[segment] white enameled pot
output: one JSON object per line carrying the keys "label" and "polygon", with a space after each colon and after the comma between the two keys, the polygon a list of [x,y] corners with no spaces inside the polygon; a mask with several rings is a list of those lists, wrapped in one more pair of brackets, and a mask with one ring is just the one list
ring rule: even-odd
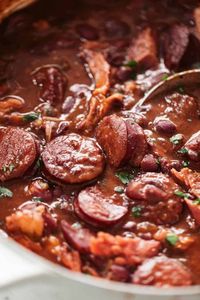
{"label": "white enameled pot", "polygon": [[[113,282],[101,279],[94,278],[90,276],[73,272],[52,263],[27,250],[12,240],[2,233],[0,236],[0,300],[89,300],[176,300],[200,300],[200,286],[173,288],[160,288],[140,286],[122,283]],[[36,0],[0,0],[0,20],[16,10],[35,1]]]}
{"label": "white enameled pot", "polygon": [[0,237],[0,300],[51,300],[148,300],[200,300],[200,286],[173,288],[160,288],[140,286],[122,283],[112,282],[106,280],[94,278],[88,275],[73,272],[50,262],[27,250],[2,234]]}

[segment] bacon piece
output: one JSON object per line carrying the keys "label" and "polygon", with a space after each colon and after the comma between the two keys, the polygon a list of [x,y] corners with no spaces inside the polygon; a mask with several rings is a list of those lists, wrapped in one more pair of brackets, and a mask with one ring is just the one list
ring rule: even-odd
{"label": "bacon piece", "polygon": [[118,236],[114,236],[110,234],[103,232],[98,232],[97,237],[91,238],[91,243],[90,247],[91,253],[97,256],[105,257],[109,258],[114,257],[114,263],[118,265],[136,265],[142,262],[147,258],[153,257],[159,252],[160,248],[160,243],[154,240],[147,241],[137,237],[133,238],[130,238]]}
{"label": "bacon piece", "polygon": [[38,206],[36,206],[31,209],[25,209],[17,211],[6,218],[6,226],[9,232],[21,232],[31,237],[41,237],[43,233],[44,229],[44,223],[43,214],[46,208],[42,205]]}

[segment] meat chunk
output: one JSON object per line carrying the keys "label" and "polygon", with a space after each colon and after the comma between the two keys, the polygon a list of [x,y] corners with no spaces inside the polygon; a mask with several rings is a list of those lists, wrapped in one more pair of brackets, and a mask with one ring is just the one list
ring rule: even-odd
{"label": "meat chunk", "polygon": [[189,32],[188,27],[183,24],[174,24],[168,28],[166,32],[164,32],[163,37],[163,44],[164,60],[166,65],[169,69],[173,69],[178,67],[180,62],[189,43]]}
{"label": "meat chunk", "polygon": [[147,143],[145,135],[143,130],[141,126],[134,122],[130,119],[127,119],[126,122],[128,138],[127,150],[126,155],[126,160],[130,162],[131,165],[135,167],[139,167],[141,163],[141,162],[145,155],[147,150]]}
{"label": "meat chunk", "polygon": [[200,173],[198,172],[192,171],[192,170],[188,168],[184,168],[179,172],[174,169],[171,170],[172,174],[182,183],[187,187],[189,192],[198,198],[200,198]]}
{"label": "meat chunk", "polygon": [[33,72],[33,80],[34,84],[38,86],[40,90],[40,99],[45,102],[49,102],[53,105],[58,104],[56,103],[61,102],[65,99],[64,98],[66,87],[66,78],[59,67],[51,66],[47,65],[40,68]]}
{"label": "meat chunk", "polygon": [[100,148],[94,139],[86,137],[81,136],[77,134],[71,134],[57,137],[53,140],[47,144],[45,149],[42,153],[42,158],[46,169],[49,173],[51,175],[57,179],[61,180],[66,183],[79,183],[91,180],[95,178],[101,174],[103,170],[104,166],[104,158]]}
{"label": "meat chunk", "polygon": [[179,197],[175,195],[175,191],[179,189],[178,185],[167,175],[160,173],[153,173],[147,172],[147,173],[140,175],[129,183],[126,190],[126,195],[130,198],[134,200],[133,209],[139,205],[141,212],[141,217],[153,223],[158,224],[172,224],[176,223],[179,219],[182,211],[182,205],[181,201]]}
{"label": "meat chunk", "polygon": [[162,257],[157,257],[146,260],[141,266],[139,266],[133,275],[132,281],[134,284],[149,285],[153,285],[158,287],[183,286],[188,286],[192,284],[192,277],[190,272],[181,262],[176,259],[168,258],[164,256],[160,256]]}
{"label": "meat chunk", "polygon": [[82,253],[88,253],[90,250],[90,241],[92,236],[93,236],[89,229],[85,228],[81,228],[81,226],[77,228],[70,225],[67,221],[63,220],[61,222],[61,226],[63,234],[67,242],[71,245],[77,250]]}
{"label": "meat chunk", "polygon": [[122,118],[115,115],[111,115],[104,118],[99,125],[97,129],[96,134],[97,140],[105,152],[109,162],[112,166],[118,167],[123,161],[125,158],[127,150],[127,140],[128,136],[127,133],[127,129],[125,121]]}
{"label": "meat chunk", "polygon": [[197,161],[196,162],[200,161],[200,129],[199,131],[192,135],[189,140],[185,143],[184,147],[187,151],[187,154],[189,158],[193,161]]}
{"label": "meat chunk", "polygon": [[96,187],[90,187],[80,192],[75,203],[75,210],[78,216],[87,223],[91,224],[96,227],[102,227],[115,224],[121,221],[126,215],[128,211],[127,207],[122,205],[113,203],[111,197],[106,196]]}
{"label": "meat chunk", "polygon": [[194,18],[195,20],[197,33],[199,38],[200,38],[200,7],[196,7],[198,8],[195,8],[194,13]]}
{"label": "meat chunk", "polygon": [[139,68],[144,69],[146,69],[154,67],[158,64],[157,52],[157,48],[155,38],[151,29],[152,28],[147,28],[140,32],[140,33],[136,39],[134,38],[130,47],[128,51],[127,58],[129,60],[133,60],[137,62]]}
{"label": "meat chunk", "polygon": [[136,123],[129,119],[125,120],[122,118],[115,115],[111,115],[104,118],[97,128],[96,136],[99,143],[102,147],[108,158],[109,162],[112,166],[117,167],[126,162],[130,162],[131,166],[139,166],[146,152],[147,148],[147,144],[145,135],[143,129]]}
{"label": "meat chunk", "polygon": [[41,237],[43,233],[44,229],[44,223],[43,214],[46,208],[42,205],[39,206],[35,206],[31,208],[33,209],[27,209],[19,210],[12,214],[6,218],[6,226],[8,231],[11,232],[21,232],[31,237]]}
{"label": "meat chunk", "polygon": [[13,96],[9,96],[0,99],[0,112],[3,113],[9,113],[13,111],[21,109],[24,105],[25,102],[24,101],[21,97]]}
{"label": "meat chunk", "polygon": [[83,55],[88,65],[91,72],[94,77],[95,85],[95,87],[93,95],[97,95],[100,94],[105,95],[107,92],[110,86],[109,77],[110,71],[110,67],[106,60],[105,59],[102,53],[87,49],[83,51]]}
{"label": "meat chunk", "polygon": [[1,127],[0,130],[0,154],[1,152],[0,159],[0,181],[4,181],[23,176],[27,170],[31,167],[35,160],[37,155],[36,143],[34,137],[29,133],[24,130],[19,128],[9,127],[5,128]]}
{"label": "meat chunk", "polygon": [[114,264],[121,265],[134,266],[141,263],[147,258],[155,256],[158,252],[160,248],[160,243],[156,241],[152,240],[147,241],[137,237],[133,238],[130,238],[118,236],[114,236],[110,234],[102,232],[98,232],[97,237],[93,237],[91,240],[91,244],[90,249],[93,254],[97,256],[108,258],[114,258]]}

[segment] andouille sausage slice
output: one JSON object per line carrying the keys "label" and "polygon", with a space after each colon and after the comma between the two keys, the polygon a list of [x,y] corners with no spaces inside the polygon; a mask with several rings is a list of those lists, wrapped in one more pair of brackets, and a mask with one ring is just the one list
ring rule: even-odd
{"label": "andouille sausage slice", "polygon": [[37,154],[37,149],[35,140],[33,136],[28,132],[20,128],[8,127],[7,128],[1,127],[0,130],[0,181],[4,181],[23,176],[25,172],[29,169],[34,162],[36,158]]}
{"label": "andouille sausage slice", "polygon": [[116,115],[105,116],[104,118],[98,126],[96,134],[97,140],[101,146],[105,153],[108,159],[110,164],[115,167],[118,167],[122,162],[125,158],[127,149],[127,129],[125,121],[120,117]]}
{"label": "andouille sausage slice", "polygon": [[66,220],[62,220],[61,223],[61,228],[64,236],[67,242],[74,248],[82,253],[89,253],[90,251],[90,241],[93,236],[92,232],[87,228],[76,228],[69,224]]}
{"label": "andouille sausage slice", "polygon": [[176,259],[170,258],[163,256],[159,257],[155,257],[147,260],[141,265],[138,268],[133,275],[133,280],[131,281],[135,284],[148,285],[152,285],[160,287],[179,286],[187,286],[192,284],[192,277],[190,272],[181,262]]}
{"label": "andouille sausage slice", "polygon": [[106,196],[96,187],[89,187],[79,193],[77,198],[75,202],[75,210],[77,214],[81,219],[90,224],[97,227],[103,227],[109,225],[113,225],[121,221],[126,215],[128,211],[127,207],[122,205],[113,203],[110,197]]}
{"label": "andouille sausage slice", "polygon": [[77,134],[71,133],[71,134],[60,136],[56,138],[47,144],[45,149],[42,153],[42,158],[46,169],[53,177],[66,183],[79,183],[91,180],[95,178],[101,174],[103,170],[104,166],[104,157],[102,152],[100,148],[94,139],[87,137],[81,136]]}
{"label": "andouille sausage slice", "polygon": [[147,143],[145,135],[143,130],[142,127],[130,119],[128,119],[124,122],[126,122],[128,138],[127,146],[126,159],[131,162],[130,163],[131,165],[136,167],[140,166],[141,162],[145,155],[147,150]]}
{"label": "andouille sausage slice", "polygon": [[126,194],[130,199],[134,200],[133,208],[139,205],[141,209],[141,215],[144,219],[156,224],[173,224],[177,222],[180,218],[182,211],[183,204],[181,199],[176,194],[177,190],[181,189],[173,180],[171,177],[162,173],[147,172],[138,176],[129,183],[126,190]]}

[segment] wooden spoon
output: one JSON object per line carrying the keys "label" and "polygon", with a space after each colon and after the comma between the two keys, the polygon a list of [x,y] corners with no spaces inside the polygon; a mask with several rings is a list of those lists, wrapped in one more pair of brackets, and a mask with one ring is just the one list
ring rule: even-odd
{"label": "wooden spoon", "polygon": [[0,0],[0,22],[5,18],[16,11],[25,7],[35,2],[37,0]]}

